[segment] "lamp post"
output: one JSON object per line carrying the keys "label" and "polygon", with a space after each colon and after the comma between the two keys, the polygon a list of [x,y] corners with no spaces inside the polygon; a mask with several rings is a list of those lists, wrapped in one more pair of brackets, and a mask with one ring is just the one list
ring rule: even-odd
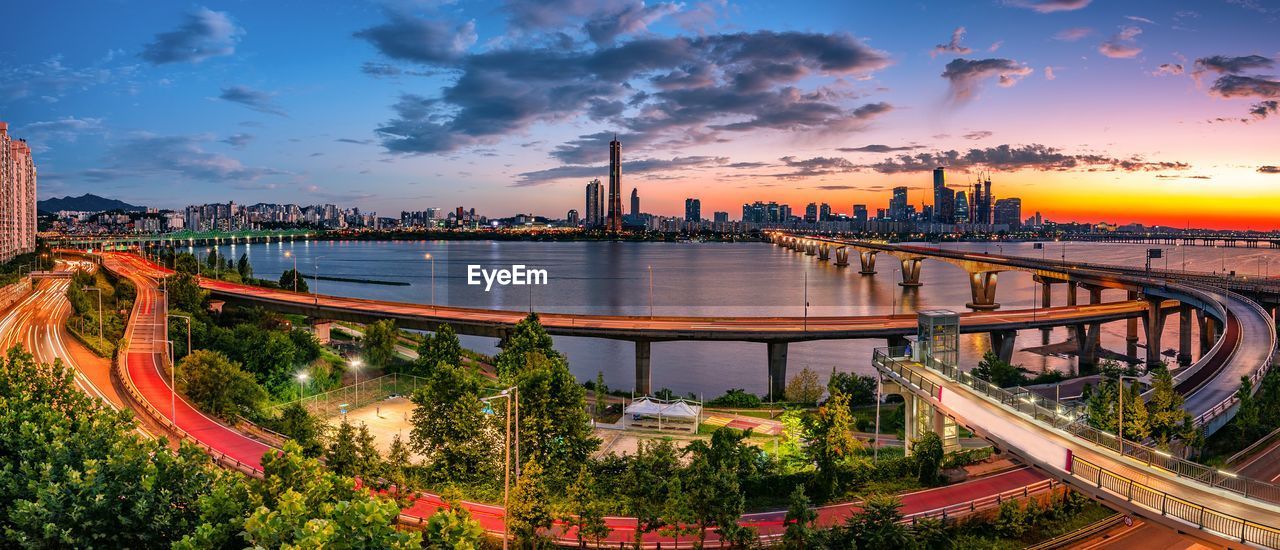
{"label": "lamp post", "polygon": [[297,291],[298,272],[297,271],[297,259],[295,255],[293,255],[291,251],[285,251],[283,255],[287,258],[293,258],[293,272],[292,277],[293,281],[293,285],[292,291],[296,293]]}
{"label": "lamp post", "polygon": [[[511,465],[511,434],[512,430],[513,396],[515,400],[514,410],[516,421],[515,458],[518,469],[519,457],[518,440],[519,436],[518,413],[518,389],[515,385],[503,390],[496,396],[480,399],[486,403],[494,399],[504,398],[506,402],[504,445],[503,507],[508,508]],[[503,544],[504,550],[508,549],[509,535],[504,525]],[[519,474],[517,469],[517,478]]]}
{"label": "lamp post", "polygon": [[1124,381],[1126,379],[1137,381],[1139,377],[1133,376],[1120,375],[1118,378],[1119,415],[1118,428],[1119,450],[1122,457],[1124,454],[1124,446],[1123,429],[1124,411],[1123,402],[1125,390]]}
{"label": "lamp post", "polygon": [[356,403],[356,407],[360,407],[360,399],[359,376],[360,369],[363,364],[362,360],[359,358],[354,358],[348,363],[352,369],[355,376],[356,397],[355,401]]}
{"label": "lamp post", "polygon": [[301,371],[294,376],[298,382],[299,386],[299,402],[305,397],[305,392],[304,385],[309,378],[309,374],[305,371]]}
{"label": "lamp post", "polygon": [[[167,314],[167,318],[178,318],[182,319],[186,322],[187,332],[187,345],[184,357],[189,356],[192,351],[191,346],[191,316],[171,314]],[[168,329],[166,325],[166,336]]]}
{"label": "lamp post", "polygon": [[649,316],[651,320],[653,316],[653,274],[652,265],[647,266],[649,277]]}
{"label": "lamp post", "polygon": [[431,277],[430,281],[431,293],[431,304],[434,308],[436,304],[435,294],[434,271],[434,258],[432,254],[426,253],[423,258],[430,262],[430,269]]}
{"label": "lamp post", "polygon": [[164,340],[165,348],[167,355],[170,373],[171,407],[171,421],[176,429],[178,426],[176,420],[176,364],[173,360],[172,341],[168,340]]}
{"label": "lamp post", "polygon": [[102,299],[102,289],[95,287],[83,286],[81,291],[90,291],[98,293],[98,312],[99,328],[98,335],[101,340],[103,337],[103,322]]}

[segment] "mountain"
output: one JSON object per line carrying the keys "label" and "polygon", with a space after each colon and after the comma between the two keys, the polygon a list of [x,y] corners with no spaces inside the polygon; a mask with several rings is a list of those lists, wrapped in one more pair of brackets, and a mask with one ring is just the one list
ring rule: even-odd
{"label": "mountain", "polygon": [[61,198],[52,198],[38,201],[37,210],[41,213],[51,213],[59,211],[72,211],[99,212],[112,210],[135,211],[144,211],[146,207],[132,205],[122,201],[102,197],[87,193],[78,197],[69,196]]}

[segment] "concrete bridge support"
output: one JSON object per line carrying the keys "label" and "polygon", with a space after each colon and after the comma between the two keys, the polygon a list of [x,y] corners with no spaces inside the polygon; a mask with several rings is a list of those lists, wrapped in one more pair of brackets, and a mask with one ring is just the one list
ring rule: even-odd
{"label": "concrete bridge support", "polygon": [[908,457],[911,453],[911,443],[920,438],[925,432],[932,432],[938,434],[942,440],[944,452],[952,452],[960,449],[958,433],[958,428],[954,420],[939,411],[926,400],[909,391],[901,391],[904,398],[904,418],[905,452]]}
{"label": "concrete bridge support", "polygon": [[828,261],[830,257],[831,246],[826,244],[821,244],[817,246],[817,253],[819,261]]}
{"label": "concrete bridge support", "polygon": [[1067,281],[1067,306],[1077,306],[1077,298],[1079,283],[1075,281]]}
{"label": "concrete bridge support", "polygon": [[865,275],[872,275],[876,274],[875,267],[877,251],[860,251],[859,254],[861,267],[860,274]]}
{"label": "concrete bridge support", "polygon": [[787,378],[786,373],[786,368],[788,349],[788,342],[767,342],[768,356],[768,370],[770,394],[773,399],[777,400],[781,399],[785,394],[785,387]]}
{"label": "concrete bridge support", "polygon": [[839,247],[835,249],[835,259],[836,257],[835,265],[838,267],[847,267],[849,264],[849,249],[846,247]]}
{"label": "concrete bridge support", "polygon": [[1012,330],[1007,331],[994,331],[989,333],[989,338],[992,351],[1003,361],[1007,363],[1011,362],[1015,348],[1017,332]]}
{"label": "concrete bridge support", "polygon": [[1200,310],[1196,310],[1199,322],[1200,336],[1200,353],[1202,356],[1210,350],[1217,339],[1217,320]]}
{"label": "concrete bridge support", "polygon": [[1192,330],[1193,316],[1192,318],[1193,307],[1188,304],[1181,304],[1179,307],[1179,346],[1177,358],[1177,363],[1181,366],[1187,366],[1191,364],[1192,360]]}
{"label": "concrete bridge support", "polygon": [[1146,362],[1149,367],[1162,362],[1161,355],[1161,337],[1163,332],[1165,317],[1161,309],[1163,300],[1159,298],[1147,298],[1148,310],[1143,319],[1146,336]]}
{"label": "concrete bridge support", "polygon": [[806,242],[804,248],[805,254],[811,256],[816,255],[818,246],[815,242]]}
{"label": "concrete bridge support", "polygon": [[969,274],[972,301],[965,306],[971,309],[976,310],[993,310],[998,308],[999,304],[995,302],[998,272],[990,271],[974,272]]}
{"label": "concrete bridge support", "polygon": [[[1131,318],[1126,321],[1126,355],[1134,358],[1137,354],[1138,330],[1138,318]],[[1135,291],[1128,291],[1128,300],[1136,300],[1139,294]]]}
{"label": "concrete bridge support", "polygon": [[921,265],[924,258],[914,257],[905,257],[901,259],[901,268],[902,281],[899,285],[905,287],[921,287],[920,278]]}
{"label": "concrete bridge support", "polygon": [[634,390],[637,395],[648,395],[652,393],[651,380],[651,342],[647,340],[637,340],[635,343],[635,385]]}
{"label": "concrete bridge support", "polygon": [[1100,333],[1100,324],[1079,324],[1071,327],[1072,332],[1077,346],[1077,368],[1079,373],[1091,372],[1095,370],[1098,363],[1098,356]]}

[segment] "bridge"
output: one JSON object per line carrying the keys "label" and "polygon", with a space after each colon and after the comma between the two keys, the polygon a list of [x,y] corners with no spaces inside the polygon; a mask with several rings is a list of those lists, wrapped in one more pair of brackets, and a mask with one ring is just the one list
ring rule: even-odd
{"label": "bridge", "polygon": [[1261,248],[1280,248],[1280,236],[1205,234],[1170,232],[1109,232],[1105,233],[1070,233],[1063,236],[1067,240],[1076,241],[1143,244],[1160,244],[1180,246],[1189,246]]}
{"label": "bridge", "polygon": [[167,233],[145,234],[129,234],[82,236],[74,235],[50,235],[41,237],[52,246],[85,249],[125,250],[155,246],[180,246],[213,245],[260,242],[281,242],[307,239],[323,233],[317,230],[285,229],[279,230],[196,231],[186,230]]}

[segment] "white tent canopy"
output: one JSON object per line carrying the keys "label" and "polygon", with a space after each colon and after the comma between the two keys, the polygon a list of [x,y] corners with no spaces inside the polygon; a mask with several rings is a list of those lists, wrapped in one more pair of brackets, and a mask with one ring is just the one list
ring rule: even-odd
{"label": "white tent canopy", "polygon": [[626,406],[624,410],[624,419],[627,424],[647,418],[657,418],[659,431],[664,428],[664,422],[674,422],[682,424],[692,423],[692,430],[696,432],[702,408],[701,403],[680,399],[668,401],[646,396],[636,399]]}

